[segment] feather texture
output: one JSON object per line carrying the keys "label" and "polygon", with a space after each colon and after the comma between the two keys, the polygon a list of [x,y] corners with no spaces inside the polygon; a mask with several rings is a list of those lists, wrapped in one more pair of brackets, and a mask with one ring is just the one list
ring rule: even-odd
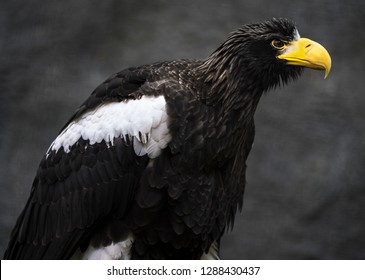
{"label": "feather texture", "polygon": [[93,110],[87,112],[78,119],[71,122],[60,134],[51,145],[47,155],[52,151],[57,152],[61,147],[67,154],[80,138],[81,139],[89,142],[85,146],[85,150],[90,145],[98,144],[103,141],[109,145],[113,145],[114,139],[119,138],[128,138],[128,142],[133,138],[133,144],[136,154],[142,156],[146,154],[152,158],[157,157],[166,146],[171,139],[167,125],[167,118],[165,106],[166,103],[163,96],[156,97],[146,96],[139,98],[141,99],[109,103],[100,106]]}

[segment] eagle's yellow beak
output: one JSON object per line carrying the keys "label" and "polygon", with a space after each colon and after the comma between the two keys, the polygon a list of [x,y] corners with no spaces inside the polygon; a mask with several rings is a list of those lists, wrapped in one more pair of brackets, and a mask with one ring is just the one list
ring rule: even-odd
{"label": "eagle's yellow beak", "polygon": [[287,43],[281,55],[277,56],[278,60],[279,59],[285,60],[288,65],[294,65],[306,67],[310,68],[315,69],[325,70],[325,78],[327,77],[330,71],[331,67],[331,58],[328,52],[323,46],[316,42],[306,38],[299,38],[301,39]]}

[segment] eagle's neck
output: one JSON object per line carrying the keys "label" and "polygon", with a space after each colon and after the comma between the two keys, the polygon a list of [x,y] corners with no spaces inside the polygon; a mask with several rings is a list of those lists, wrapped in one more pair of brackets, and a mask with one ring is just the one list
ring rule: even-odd
{"label": "eagle's neck", "polygon": [[[212,108],[209,113],[214,112],[217,120],[211,130],[216,132],[220,141],[215,148],[217,152],[214,156],[218,161],[222,158],[231,158],[237,155],[242,155],[241,161],[245,161],[248,155],[253,139],[254,132],[253,130],[254,114],[260,99],[262,95],[267,89],[262,76],[259,75],[257,69],[251,68],[249,61],[244,58],[239,58],[234,51],[227,51],[231,48],[223,48],[221,47],[205,60],[198,68],[200,72],[200,85],[199,97],[203,103]],[[222,149],[222,143],[226,143],[227,150]],[[220,136],[222,131],[225,131],[224,136]],[[252,137],[247,135],[252,133]]]}
{"label": "eagle's neck", "polygon": [[267,83],[263,72],[258,69],[250,59],[243,56],[239,56],[233,46],[225,45],[225,43],[208,57],[198,68],[201,84],[204,90],[201,95],[207,104],[214,104],[218,103],[229,107],[233,106],[237,107],[239,106],[246,107],[250,103],[255,108],[263,92],[267,91],[272,85]]}

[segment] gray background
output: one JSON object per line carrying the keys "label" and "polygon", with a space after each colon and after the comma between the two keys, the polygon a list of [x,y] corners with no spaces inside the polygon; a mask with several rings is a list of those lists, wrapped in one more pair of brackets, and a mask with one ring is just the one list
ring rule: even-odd
{"label": "gray background", "polygon": [[262,98],[256,114],[256,135],[255,144],[248,161],[248,185],[246,189],[243,212],[237,216],[234,231],[224,236],[222,244],[222,257],[228,259],[365,259],[365,94],[364,90],[365,34],[365,2],[357,0],[299,1],[286,0],[280,1],[259,0],[251,1],[147,1],[55,1],[39,1],[1,0],[0,8],[0,254],[4,251],[12,228],[27,198],[40,159],[66,120],[95,87],[110,75],[126,67],[176,58],[205,58],[226,38],[228,33],[244,23],[255,22],[277,17],[288,17],[296,22],[302,37],[308,37],[322,43],[332,55],[333,67],[328,79],[324,81],[322,72],[306,70],[300,80],[285,87],[270,92]]}

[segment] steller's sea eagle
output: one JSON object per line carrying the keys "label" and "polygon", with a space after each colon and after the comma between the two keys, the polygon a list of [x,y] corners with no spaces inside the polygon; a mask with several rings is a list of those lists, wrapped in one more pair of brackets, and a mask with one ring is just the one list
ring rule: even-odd
{"label": "steller's sea eagle", "polygon": [[126,69],[114,75],[98,86],[67,122],[42,159],[32,186],[29,198],[13,230],[4,258],[11,259],[217,259],[219,255],[219,242],[226,228],[232,225],[237,209],[241,209],[245,184],[246,161],[254,139],[254,112],[263,93],[271,88],[297,78],[305,67],[324,70],[327,77],[331,67],[331,58],[323,46],[309,39],[301,38],[294,24],[286,19],[273,19],[262,23],[244,25],[230,34],[224,43],[206,59],[200,60],[181,59]]}

